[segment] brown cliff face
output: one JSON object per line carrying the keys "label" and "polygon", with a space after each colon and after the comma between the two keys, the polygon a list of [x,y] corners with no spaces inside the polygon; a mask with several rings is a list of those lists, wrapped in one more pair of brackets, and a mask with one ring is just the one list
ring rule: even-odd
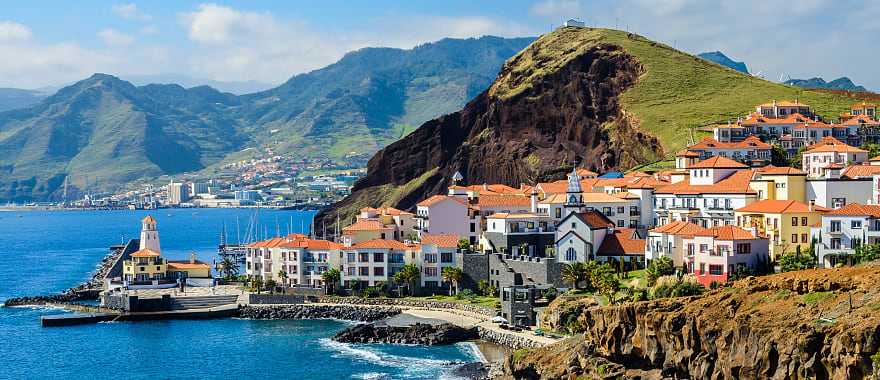
{"label": "brown cliff face", "polygon": [[338,213],[348,217],[361,207],[393,206],[407,210],[426,197],[444,192],[453,173],[460,171],[468,184],[501,183],[516,186],[541,180],[560,179],[574,165],[600,171],[624,168],[662,156],[662,149],[657,140],[635,128],[618,105],[618,96],[637,81],[643,70],[638,61],[617,46],[591,41],[576,41],[577,33],[549,33],[508,61],[491,87],[467,104],[461,111],[427,122],[411,134],[380,151],[369,161],[367,176],[355,184],[352,195],[319,215],[330,225]]}
{"label": "brown cliff face", "polygon": [[[656,300],[611,307],[595,307],[584,309],[577,320],[578,330],[583,332],[554,345],[512,356],[506,367],[508,377],[520,379],[632,378],[755,379],[859,379],[872,376],[872,357],[880,348],[880,265],[871,267],[804,271],[742,280],[727,288],[719,289],[698,297]],[[544,320],[553,323],[564,319],[550,317]],[[558,310],[567,309],[556,304]]]}

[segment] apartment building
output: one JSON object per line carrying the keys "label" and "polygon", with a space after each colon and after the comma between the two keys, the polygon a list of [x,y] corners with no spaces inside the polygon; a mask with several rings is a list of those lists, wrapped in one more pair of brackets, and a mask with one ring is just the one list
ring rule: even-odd
{"label": "apartment building", "polygon": [[736,226],[727,225],[718,227],[707,228],[696,232],[690,237],[683,238],[682,242],[686,248],[685,260],[690,273],[694,274],[700,283],[708,287],[713,282],[726,282],[737,273],[747,268],[754,269],[763,263],[769,263],[768,247],[769,241],[757,233],[755,229],[746,230]]}
{"label": "apartment building", "polygon": [[363,288],[367,286],[375,286],[381,284],[392,284],[394,275],[406,264],[415,262],[417,246],[387,239],[374,239],[356,243],[348,247],[343,247],[342,274],[342,280],[344,288]]}
{"label": "apartment building", "polygon": [[811,243],[810,236],[810,226],[820,222],[822,214],[828,211],[826,208],[792,200],[765,200],[752,203],[744,207],[735,210],[736,222],[737,226],[748,229],[755,229],[759,235],[767,237],[770,241],[769,252],[771,259],[775,260],[785,253],[808,249]]}
{"label": "apartment building", "polygon": [[820,267],[831,268],[839,264],[847,265],[852,264],[852,257],[856,248],[864,244],[875,244],[880,243],[880,205],[866,205],[853,203],[834,210],[830,210],[822,215],[820,224],[813,227],[811,233],[815,243],[814,248]]}

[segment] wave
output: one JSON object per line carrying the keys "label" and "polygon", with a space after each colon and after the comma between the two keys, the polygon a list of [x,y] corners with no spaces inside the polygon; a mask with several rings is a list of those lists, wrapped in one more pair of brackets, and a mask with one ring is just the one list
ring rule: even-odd
{"label": "wave", "polygon": [[488,363],[487,358],[483,354],[475,343],[471,342],[461,342],[455,344],[459,349],[462,352],[471,356],[484,363]]}
{"label": "wave", "polygon": [[377,372],[369,372],[367,373],[363,373],[353,374],[352,377],[353,379],[372,380],[380,380],[391,379],[391,375],[387,373]]}
{"label": "wave", "polygon": [[424,375],[450,369],[454,366],[462,364],[463,362],[394,355],[385,353],[375,349],[370,348],[365,345],[359,345],[337,342],[329,338],[323,338],[318,341],[322,347],[328,350],[337,352],[331,355],[336,358],[348,358],[368,362],[379,366],[396,368],[402,370],[404,376],[409,377]]}

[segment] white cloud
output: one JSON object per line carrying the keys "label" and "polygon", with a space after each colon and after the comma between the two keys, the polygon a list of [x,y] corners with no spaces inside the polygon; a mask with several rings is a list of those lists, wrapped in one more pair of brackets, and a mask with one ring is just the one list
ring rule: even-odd
{"label": "white cloud", "polygon": [[152,20],[152,17],[148,14],[141,12],[138,8],[136,4],[132,3],[125,4],[118,4],[112,6],[113,12],[125,19],[131,20],[148,21]]}
{"label": "white cloud", "polygon": [[149,25],[145,26],[140,29],[140,33],[146,35],[151,35],[158,34],[159,30],[157,26],[153,25]]}
{"label": "white cloud", "polygon": [[29,28],[24,25],[10,21],[0,21],[0,41],[16,41],[27,40],[31,38],[32,34]]}
{"label": "white cloud", "polygon": [[550,18],[576,18],[581,17],[580,15],[582,8],[580,0],[544,0],[533,5],[530,9],[533,14]]}
{"label": "white cloud", "polygon": [[130,45],[134,42],[134,38],[131,36],[111,28],[107,28],[100,31],[98,35],[107,45],[116,46],[126,46]]}

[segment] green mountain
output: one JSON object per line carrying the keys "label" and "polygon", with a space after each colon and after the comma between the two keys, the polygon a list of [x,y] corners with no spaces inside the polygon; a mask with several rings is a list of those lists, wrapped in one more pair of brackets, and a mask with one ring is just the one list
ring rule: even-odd
{"label": "green mountain", "polygon": [[476,39],[446,39],[407,50],[384,48],[366,48],[348,54],[338,62],[324,68],[296,76],[277,88],[244,96],[223,93],[205,86],[186,89],[178,85],[157,85],[137,86],[110,75],[98,74],[65,88],[29,108],[0,112],[0,201],[60,199],[60,189],[66,178],[74,191],[88,185],[90,189],[114,190],[134,180],[201,170],[225,159],[239,157],[243,147],[272,148],[279,153],[289,153],[302,157],[323,157],[361,163],[377,150],[407,134],[424,121],[457,110],[469,99],[489,85],[504,61],[529,44],[534,38],[505,39],[496,37],[484,37]]}
{"label": "green mountain", "polygon": [[852,91],[865,92],[868,90],[865,87],[854,84],[848,77],[843,77],[827,82],[822,77],[816,77],[809,79],[790,79],[785,82],[785,84],[806,88],[815,89],[827,89]]}
{"label": "green mountain", "polygon": [[744,73],[748,74],[748,70],[746,64],[740,61],[735,61],[728,57],[720,51],[713,52],[706,52],[698,54],[697,56],[704,59],[735,70]]}
{"label": "green mountain", "polygon": [[22,200],[51,198],[68,176],[69,185],[82,189],[87,182],[101,181],[107,187],[137,179],[197,170],[224,157],[227,153],[240,147],[248,139],[239,133],[231,116],[240,101],[235,95],[221,93],[208,87],[185,89],[176,85],[152,85],[137,87],[110,75],[97,74],[65,88],[31,108],[0,113],[0,199]]}
{"label": "green mountain", "polygon": [[263,144],[273,146],[278,152],[294,152],[310,156],[323,156],[337,159],[352,155],[364,159],[382,147],[402,137],[427,120],[455,111],[490,84],[504,61],[532,42],[534,38],[507,39],[495,37],[483,37],[478,39],[445,39],[408,50],[385,48],[366,48],[348,54],[335,64],[309,73],[295,76],[277,88],[242,97],[245,107],[243,118],[246,124],[254,126],[255,138]]}
{"label": "green mountain", "polygon": [[46,94],[39,92],[41,91],[10,88],[0,88],[0,112],[15,109],[24,108],[35,104],[46,98]]}

